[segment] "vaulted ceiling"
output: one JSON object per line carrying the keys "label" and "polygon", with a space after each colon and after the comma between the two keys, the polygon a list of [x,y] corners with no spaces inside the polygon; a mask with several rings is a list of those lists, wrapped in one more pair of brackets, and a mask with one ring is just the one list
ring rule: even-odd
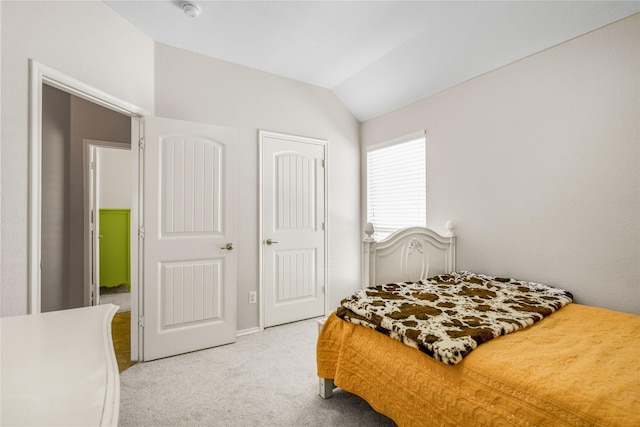
{"label": "vaulted ceiling", "polygon": [[336,95],[358,120],[363,121],[396,109],[455,85],[573,38],[640,11],[640,1],[290,1],[214,1],[192,0],[202,9],[199,18],[185,16],[180,0],[129,1],[104,1],[110,7],[155,41],[329,89]]}

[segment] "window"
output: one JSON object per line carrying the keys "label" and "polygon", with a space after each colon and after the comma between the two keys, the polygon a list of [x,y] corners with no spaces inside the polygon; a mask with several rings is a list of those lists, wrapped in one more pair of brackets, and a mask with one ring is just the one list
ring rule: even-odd
{"label": "window", "polygon": [[383,239],[393,232],[402,228],[412,226],[426,226],[426,140],[423,132],[397,141],[370,147],[367,153],[367,221],[372,222],[375,230],[374,238],[378,240]]}

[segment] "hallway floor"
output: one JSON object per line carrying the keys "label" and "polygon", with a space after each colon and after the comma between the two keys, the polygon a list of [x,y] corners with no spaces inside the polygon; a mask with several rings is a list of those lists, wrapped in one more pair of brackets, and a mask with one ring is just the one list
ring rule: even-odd
{"label": "hallway floor", "polygon": [[131,313],[129,312],[119,312],[115,314],[112,323],[112,338],[117,361],[119,370],[120,373],[137,363],[137,362],[130,360],[131,347],[130,342],[130,333]]}

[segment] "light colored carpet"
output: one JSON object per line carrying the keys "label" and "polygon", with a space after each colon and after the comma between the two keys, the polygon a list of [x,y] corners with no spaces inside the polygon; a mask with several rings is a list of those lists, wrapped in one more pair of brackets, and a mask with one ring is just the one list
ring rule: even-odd
{"label": "light colored carpet", "polygon": [[395,426],[391,420],[373,410],[365,401],[354,395],[337,389],[333,398],[324,400],[319,397],[315,360],[315,350],[317,335],[317,324],[314,319],[267,329],[263,332],[241,337],[233,344],[145,363],[139,363],[121,374],[120,426],[302,426],[306,427],[319,426]]}

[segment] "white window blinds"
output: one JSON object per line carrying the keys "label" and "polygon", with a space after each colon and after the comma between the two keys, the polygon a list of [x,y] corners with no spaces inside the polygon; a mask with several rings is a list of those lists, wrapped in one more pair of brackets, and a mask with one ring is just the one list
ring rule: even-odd
{"label": "white window blinds", "polygon": [[377,148],[374,146],[367,151],[367,220],[373,223],[375,232],[374,239],[381,240],[393,232],[402,228],[412,226],[426,226],[426,143],[424,135],[406,141]]}

